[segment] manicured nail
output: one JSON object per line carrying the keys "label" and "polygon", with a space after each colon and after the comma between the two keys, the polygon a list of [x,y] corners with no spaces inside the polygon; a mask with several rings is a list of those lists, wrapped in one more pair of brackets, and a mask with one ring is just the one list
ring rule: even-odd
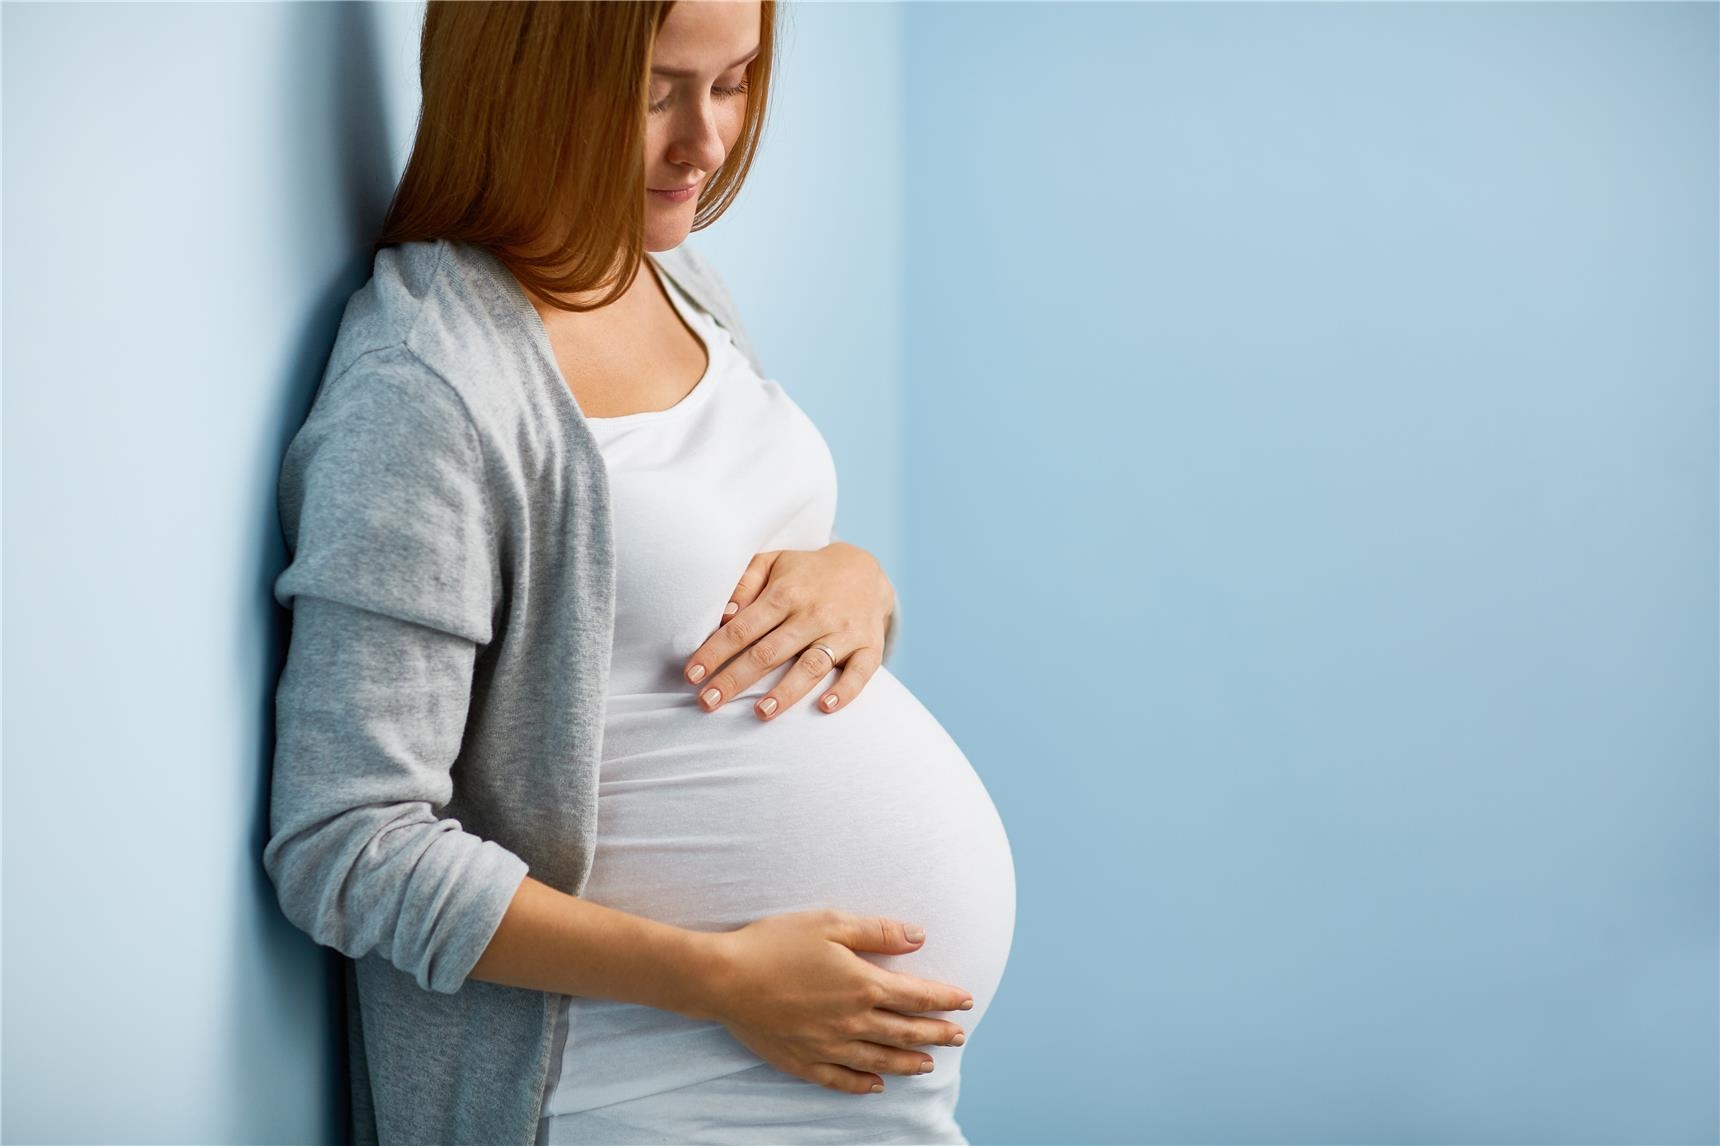
{"label": "manicured nail", "polygon": [[723,614],[726,617],[735,613],[738,609],[738,605],[734,602],[730,601],[726,607]]}
{"label": "manicured nail", "polygon": [[837,694],[832,693],[825,696],[822,701],[823,707],[827,710],[833,708],[839,699]]}
{"label": "manicured nail", "polygon": [[759,706],[760,710],[767,716],[774,712],[777,706],[777,699],[767,697]]}
{"label": "manicured nail", "polygon": [[972,999],[967,999],[957,1008],[963,1010],[968,1010],[972,1009],[974,1004]]}
{"label": "manicured nail", "polygon": [[689,671],[688,676],[690,681],[695,683],[702,679],[705,674],[705,668],[701,665],[694,665]]}
{"label": "manicured nail", "polygon": [[714,688],[705,690],[702,696],[703,700],[710,705],[715,706],[720,699],[720,691]]}
{"label": "manicured nail", "polygon": [[912,942],[919,942],[923,940],[925,935],[923,928],[913,925],[909,925],[905,927],[905,933],[908,940]]}

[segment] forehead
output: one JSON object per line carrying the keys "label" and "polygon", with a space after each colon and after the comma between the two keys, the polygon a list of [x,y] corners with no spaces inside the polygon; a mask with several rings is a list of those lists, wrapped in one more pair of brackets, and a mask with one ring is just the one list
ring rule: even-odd
{"label": "forehead", "polygon": [[760,0],[677,0],[670,10],[653,44],[652,72],[663,76],[716,74],[737,65],[760,49]]}

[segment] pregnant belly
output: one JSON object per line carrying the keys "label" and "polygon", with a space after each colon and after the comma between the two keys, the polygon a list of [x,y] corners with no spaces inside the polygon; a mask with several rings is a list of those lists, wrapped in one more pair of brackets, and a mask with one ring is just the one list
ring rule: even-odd
{"label": "pregnant belly", "polygon": [[[817,712],[812,704],[835,674],[768,723],[758,720],[751,705],[781,677],[774,672],[714,713],[704,712],[688,692],[612,698],[606,726],[595,859],[582,898],[690,929],[725,932],[767,915],[826,907],[920,924],[927,933],[921,948],[908,954],[856,953],[880,967],[947,983],[972,993],[974,1009],[934,1014],[960,1024],[972,1040],[1001,979],[1014,935],[1015,881],[1009,839],[983,783],[947,732],[890,671],[880,667],[863,692],[838,713]],[[745,1070],[760,1061],[719,1026],[611,1000],[574,999],[569,1007],[562,1084],[547,1111],[570,1111]],[[949,1076],[965,1048],[921,1047]],[[941,1085],[933,1076],[886,1076],[886,1091]],[[844,1096],[805,1083],[808,1094]]]}

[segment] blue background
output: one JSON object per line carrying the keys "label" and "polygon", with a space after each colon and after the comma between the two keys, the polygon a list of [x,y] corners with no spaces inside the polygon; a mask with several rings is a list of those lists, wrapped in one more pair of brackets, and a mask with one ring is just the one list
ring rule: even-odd
{"label": "blue background", "polygon": [[[1018,865],[1018,926],[1002,991],[967,1049],[959,1119],[974,1142],[1713,1142],[1720,1139],[1720,790],[1717,786],[1717,382],[1720,378],[1720,38],[1715,4],[934,3],[792,5],[766,145],[740,202],[694,242],[729,280],[763,360],[826,433],[842,474],[841,533],[876,552],[896,579],[906,622],[896,669],[965,749],[999,806]],[[267,590],[283,562],[273,485],[412,139],[420,4],[4,4],[4,79],[4,704],[4,1136],[7,1141],[339,1141],[332,959],[281,918],[262,868],[274,679],[285,629]]]}

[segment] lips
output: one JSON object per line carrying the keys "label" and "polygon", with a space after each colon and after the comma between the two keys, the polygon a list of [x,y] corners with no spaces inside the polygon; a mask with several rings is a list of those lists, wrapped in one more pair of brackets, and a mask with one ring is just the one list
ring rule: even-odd
{"label": "lips", "polygon": [[696,182],[678,187],[666,188],[652,188],[649,190],[660,191],[667,193],[675,193],[685,191],[697,186]]}

